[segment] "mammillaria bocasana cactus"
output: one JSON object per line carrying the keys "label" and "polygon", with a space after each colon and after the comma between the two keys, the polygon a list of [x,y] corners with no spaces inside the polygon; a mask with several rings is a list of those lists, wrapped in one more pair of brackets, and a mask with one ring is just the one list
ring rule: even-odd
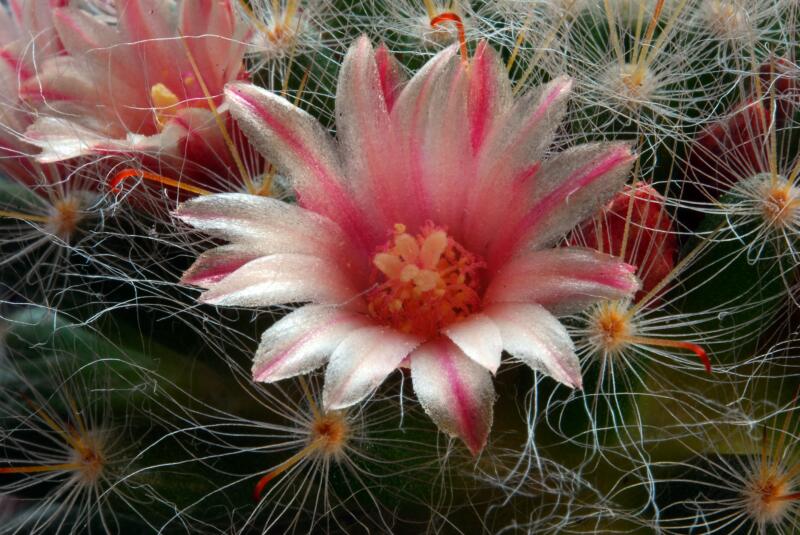
{"label": "mammillaria bocasana cactus", "polygon": [[575,533],[794,533],[800,520],[800,454],[797,450],[800,338],[800,136],[799,5],[793,0],[401,0],[8,0],[0,4],[0,200],[3,349],[0,359],[0,532],[5,533]]}

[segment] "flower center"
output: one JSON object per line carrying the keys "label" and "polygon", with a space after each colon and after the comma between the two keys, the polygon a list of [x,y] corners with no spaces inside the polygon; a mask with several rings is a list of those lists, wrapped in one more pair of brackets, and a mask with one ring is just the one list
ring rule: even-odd
{"label": "flower center", "polygon": [[205,93],[205,87],[201,79],[199,84],[195,73],[188,72],[181,74],[181,91],[183,96],[179,96],[169,87],[160,81],[150,87],[150,98],[157,128],[161,132],[168,122],[176,117],[180,110],[191,107],[202,108],[210,108],[209,99]]}
{"label": "flower center", "polygon": [[372,258],[378,285],[367,296],[369,314],[374,318],[401,331],[427,338],[433,337],[446,326],[467,317],[480,309],[481,271],[486,265],[479,257],[466,250],[442,229],[428,225],[416,236],[407,233],[405,225],[397,224],[394,229],[394,237]]}
{"label": "flower center", "polygon": [[621,302],[607,302],[598,306],[589,316],[589,340],[593,345],[595,349],[610,357],[618,356],[632,345],[655,347],[680,348],[691,351],[696,354],[704,366],[707,373],[712,373],[711,362],[705,350],[698,345],[690,342],[666,338],[657,338],[639,335],[636,331],[637,327],[632,318],[632,309],[627,305]]}
{"label": "flower center", "polygon": [[612,84],[617,94],[623,101],[623,105],[627,108],[632,109],[636,109],[644,102],[650,100],[658,85],[658,82],[653,73],[646,65],[641,65],[634,63],[627,63],[609,72],[612,79]]}

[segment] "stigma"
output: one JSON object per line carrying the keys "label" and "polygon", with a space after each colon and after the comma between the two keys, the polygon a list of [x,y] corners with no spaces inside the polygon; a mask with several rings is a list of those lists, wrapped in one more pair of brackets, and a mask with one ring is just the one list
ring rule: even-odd
{"label": "stigma", "polygon": [[376,286],[367,294],[368,312],[375,319],[398,330],[428,339],[434,337],[446,326],[466,318],[480,309],[482,288],[481,275],[485,265],[482,259],[466,250],[442,229],[428,223],[418,235],[411,235],[403,224],[395,224],[393,237],[373,256],[372,262],[375,269]]}

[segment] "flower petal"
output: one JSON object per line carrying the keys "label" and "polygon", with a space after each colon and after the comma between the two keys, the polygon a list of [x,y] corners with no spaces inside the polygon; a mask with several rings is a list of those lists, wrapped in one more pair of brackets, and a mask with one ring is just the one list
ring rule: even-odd
{"label": "flower petal", "polygon": [[500,120],[511,105],[512,101],[512,94],[508,74],[500,57],[494,49],[484,41],[480,41],[470,62],[468,112],[470,127],[471,144],[474,152],[479,152],[494,124]]}
{"label": "flower petal", "polygon": [[[214,96],[223,88],[225,81],[235,79],[242,68],[242,57],[244,53],[245,45],[243,25],[240,29],[231,1],[206,0],[184,1],[181,7],[180,34],[184,39],[185,46],[190,50],[199,72],[203,74],[205,83]],[[202,92],[198,87],[191,92],[188,87],[183,87],[186,92],[198,97],[202,96]]]}
{"label": "flower petal", "polygon": [[499,169],[503,168],[513,171],[503,176],[514,175],[514,171],[526,167],[531,163],[541,159],[545,150],[551,144],[557,129],[560,125],[567,110],[567,101],[573,85],[572,79],[562,76],[529,92],[517,100],[492,130],[481,160],[481,174],[488,180],[491,175],[498,175]]}
{"label": "flower petal", "polygon": [[0,31],[4,34],[2,43],[8,45],[11,49],[24,47],[28,50],[18,52],[30,58],[35,54],[37,58],[46,58],[63,51],[60,41],[54,34],[52,26],[52,13],[54,9],[67,4],[67,0],[10,0],[4,3],[0,10],[9,15],[1,21],[4,26]]}
{"label": "flower petal", "polygon": [[389,51],[385,45],[381,44],[375,51],[375,59],[377,67],[381,90],[388,110],[391,111],[401,88],[406,80],[405,74],[400,64]]}
{"label": "flower petal", "polygon": [[504,349],[534,369],[541,371],[562,383],[573,388],[582,388],[582,380],[579,361],[575,353],[573,343],[565,327],[549,312],[539,305],[529,304],[494,304],[484,312],[493,319],[501,333]]}
{"label": "flower petal", "polygon": [[[78,102],[87,95],[97,95],[97,101],[104,103],[102,95],[98,94],[97,89],[92,83],[92,79],[86,76],[86,64],[73,56],[57,56],[46,60],[40,66],[36,76],[23,81],[19,86],[19,95],[22,99],[36,103],[44,102],[51,103],[59,101]],[[51,118],[45,114],[39,120]]]}
{"label": "flower petal", "polygon": [[249,140],[263,156],[291,178],[301,205],[322,214],[339,223],[345,231],[359,239],[365,247],[371,250],[375,242],[367,239],[370,232],[365,226],[364,219],[352,201],[352,193],[344,187],[343,175],[337,153],[328,134],[318,122],[307,113],[281,97],[251,84],[233,83],[226,86],[226,95],[232,114]]}
{"label": "flower petal", "polygon": [[388,109],[386,104],[373,49],[368,38],[362,35],[349,49],[344,59],[339,75],[336,96],[336,122],[340,153],[347,156],[343,161],[347,176],[362,209],[379,228],[387,229],[399,219],[393,208],[403,188],[402,182],[396,179],[396,170],[399,163],[399,155],[394,143],[388,142],[391,138]]}
{"label": "flower petal", "polygon": [[464,215],[464,208],[469,190],[464,184],[475,184],[475,169],[470,141],[470,125],[468,119],[468,95],[470,75],[463,61],[451,61],[438,79],[425,112],[426,121],[422,123],[423,131],[420,136],[422,146],[415,148],[420,154],[425,189],[429,192],[430,211],[425,217],[449,228],[457,228],[461,226]]}
{"label": "flower petal", "polygon": [[365,317],[339,308],[324,306],[307,305],[295,310],[274,324],[264,332],[254,358],[252,370],[253,381],[271,382],[309,372],[323,365],[343,339],[355,330],[365,327],[368,323]]}
{"label": "flower petal", "polygon": [[199,296],[198,300],[205,303],[222,306],[261,307],[296,302],[311,301],[326,304],[337,304],[347,301],[357,294],[347,279],[335,266],[317,257],[300,254],[276,254],[255,259],[247,263],[226,277]]}
{"label": "flower petal", "polygon": [[562,152],[545,162],[534,183],[529,198],[535,199],[527,208],[525,214],[491,245],[489,257],[491,262],[490,269],[497,269],[509,258],[522,249],[532,249],[539,248],[559,237],[595,212],[621,189],[628,176],[632,164],[635,159],[628,143],[606,143],[602,144],[585,144]]}
{"label": "flower petal", "polygon": [[516,257],[503,267],[493,278],[484,296],[484,303],[514,302],[519,303],[537,303],[559,313],[572,313],[602,299],[620,299],[631,296],[641,285],[635,274],[635,268],[614,257],[585,248],[573,247],[564,247],[533,252]]}
{"label": "flower petal", "polygon": [[500,365],[503,343],[499,330],[492,320],[484,314],[478,313],[470,316],[463,321],[452,324],[446,327],[442,332],[452,341],[470,358],[494,374]]}
{"label": "flower petal", "polygon": [[51,58],[43,63],[38,76],[23,86],[22,90],[28,99],[34,98],[48,101],[61,100],[73,102],[84,110],[68,114],[74,121],[84,123],[88,117],[102,117],[99,131],[119,137],[125,137],[126,129],[120,129],[118,123],[124,124],[131,132],[154,133],[153,123],[148,92],[143,91],[142,80],[136,77],[118,76],[109,73],[109,66],[113,65],[113,72],[128,73],[142,71],[142,58],[138,55],[134,46],[127,45],[119,46],[121,42],[126,43],[115,28],[83,10],[71,6],[53,10],[54,25],[68,54]]}
{"label": "flower petal", "polygon": [[162,0],[115,0],[116,9],[118,14],[118,28],[132,41],[144,41],[155,38],[168,36],[173,33],[173,19],[169,3]]}
{"label": "flower petal", "polygon": [[452,436],[463,440],[473,455],[478,455],[485,445],[492,425],[495,394],[490,373],[482,366],[473,361],[451,342],[443,338],[439,338],[424,344],[410,355],[412,383],[417,397],[426,412],[441,430]]}
{"label": "flower petal", "polygon": [[98,54],[107,60],[109,56],[109,48],[120,41],[118,35],[113,27],[103,23],[98,17],[94,17],[85,11],[71,7],[53,9],[53,22],[62,43],[67,53],[72,56],[78,57],[89,53]]}
{"label": "flower petal", "polygon": [[232,242],[243,242],[262,255],[277,253],[301,253],[321,256],[322,252],[347,247],[347,240],[336,224],[326,218],[315,213],[273,198],[237,193],[226,193],[196,197],[178,206],[172,215],[208,234]]}
{"label": "flower petal", "polygon": [[73,158],[89,154],[98,146],[109,140],[96,131],[92,129],[60,117],[49,117],[45,116],[36,120],[25,132],[25,138],[32,144],[41,149],[41,152],[36,155],[36,160],[42,163],[50,163]]}
{"label": "flower petal", "polygon": [[481,251],[501,227],[508,226],[510,211],[514,213],[528,190],[529,185],[539,169],[539,161],[550,144],[566,110],[566,105],[572,84],[571,78],[560,77],[545,85],[528,93],[514,103],[510,110],[495,124],[483,145],[483,150],[479,156],[476,183],[470,190],[466,213],[482,213],[481,217],[467,218],[469,240],[471,248]]}
{"label": "flower petal", "polygon": [[344,408],[360,402],[379,386],[392,371],[396,369],[405,358],[420,343],[417,338],[383,326],[369,326],[353,332],[342,341],[332,354],[326,372],[323,393],[323,404],[326,409],[331,410]]}
{"label": "flower petal", "polygon": [[206,288],[211,287],[247,263],[261,256],[258,252],[251,247],[233,244],[213,248],[202,253],[182,276],[181,283]]}
{"label": "flower petal", "polygon": [[184,54],[175,52],[180,46],[176,30],[176,19],[169,3],[161,0],[116,0],[120,37],[118,42],[131,44],[136,51],[146,72],[139,74],[154,84],[160,82],[171,88],[182,87],[181,77],[183,73],[192,71]]}
{"label": "flower petal", "polygon": [[392,125],[396,136],[394,141],[404,156],[402,164],[397,171],[401,176],[405,177],[406,195],[396,200],[405,204],[402,208],[407,216],[403,220],[410,221],[425,221],[426,217],[430,217],[431,199],[425,179],[424,158],[427,151],[424,143],[432,96],[443,74],[454,67],[454,63],[460,62],[456,55],[458,48],[454,45],[444,49],[428,61],[412,78],[400,93],[396,103],[391,112]]}

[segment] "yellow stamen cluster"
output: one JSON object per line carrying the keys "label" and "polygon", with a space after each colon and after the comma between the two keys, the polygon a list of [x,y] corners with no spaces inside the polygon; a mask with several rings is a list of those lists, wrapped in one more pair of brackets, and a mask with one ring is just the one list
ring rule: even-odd
{"label": "yellow stamen cluster", "polygon": [[467,251],[441,229],[429,226],[416,236],[407,233],[404,225],[398,224],[388,245],[374,256],[373,263],[378,271],[378,285],[367,297],[369,314],[374,318],[401,331],[427,338],[435,336],[441,329],[478,311],[480,307],[480,271],[485,265],[477,256]]}

